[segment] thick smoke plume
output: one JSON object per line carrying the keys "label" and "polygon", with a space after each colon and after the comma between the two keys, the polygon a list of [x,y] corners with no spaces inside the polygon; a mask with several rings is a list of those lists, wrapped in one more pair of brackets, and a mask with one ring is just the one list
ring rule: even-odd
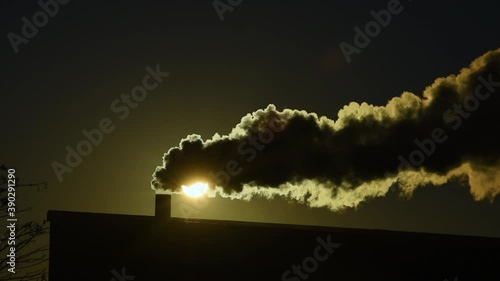
{"label": "thick smoke plume", "polygon": [[181,141],[179,146],[171,148],[163,157],[163,165],[158,167],[153,175],[152,188],[173,193],[180,192],[181,186],[197,181],[207,181],[210,187],[209,196],[218,196],[248,200],[256,195],[270,198],[280,196],[303,202],[312,207],[326,207],[332,210],[354,207],[368,198],[384,196],[392,186],[399,187],[403,195],[410,195],[417,187],[427,185],[441,185],[454,179],[469,185],[471,195],[477,200],[493,200],[500,192],[500,125],[498,112],[500,112],[500,49],[486,53],[461,70],[459,74],[437,79],[420,95],[406,92],[392,99],[384,107],[353,102],[341,109],[336,120],[299,110],[286,109],[280,112],[273,105],[244,116],[229,135],[221,136],[217,134],[210,139],[203,141],[199,135],[191,135]]}

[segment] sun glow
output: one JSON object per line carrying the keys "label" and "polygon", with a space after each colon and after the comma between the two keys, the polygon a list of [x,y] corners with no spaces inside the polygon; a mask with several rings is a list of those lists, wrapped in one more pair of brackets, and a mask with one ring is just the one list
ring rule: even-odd
{"label": "sun glow", "polygon": [[207,192],[208,188],[208,185],[205,183],[201,182],[197,182],[189,186],[181,186],[182,188],[182,190],[187,196],[192,197],[199,197],[203,195]]}

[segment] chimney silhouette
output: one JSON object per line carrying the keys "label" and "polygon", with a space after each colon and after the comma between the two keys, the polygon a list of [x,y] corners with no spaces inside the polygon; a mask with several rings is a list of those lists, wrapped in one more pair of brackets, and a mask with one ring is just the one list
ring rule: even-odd
{"label": "chimney silhouette", "polygon": [[163,194],[156,194],[155,197],[155,217],[158,219],[170,219],[171,215],[171,195]]}

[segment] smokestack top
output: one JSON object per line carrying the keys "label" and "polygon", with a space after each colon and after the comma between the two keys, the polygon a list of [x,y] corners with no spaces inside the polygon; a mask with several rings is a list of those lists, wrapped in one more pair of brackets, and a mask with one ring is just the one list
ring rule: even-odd
{"label": "smokestack top", "polygon": [[171,215],[171,195],[165,194],[156,194],[155,197],[155,217],[158,219],[170,219]]}

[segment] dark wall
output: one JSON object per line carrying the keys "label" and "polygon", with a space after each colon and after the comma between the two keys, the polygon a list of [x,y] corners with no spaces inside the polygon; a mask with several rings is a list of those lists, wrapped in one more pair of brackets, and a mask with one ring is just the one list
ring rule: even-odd
{"label": "dark wall", "polygon": [[[500,239],[493,239],[439,235],[431,235],[378,231],[363,231],[335,229],[267,226],[260,224],[196,221],[187,221],[176,219],[161,222],[153,217],[136,217],[132,216],[92,215],[88,219],[81,213],[80,216],[51,219],[50,281],[71,280],[121,280],[112,274],[113,268],[120,274],[124,268],[127,275],[135,276],[135,280],[322,280],[412,280],[441,281],[458,276],[460,281],[471,280],[500,280],[495,268],[500,262]],[[302,266],[304,260],[309,257],[305,266],[315,267],[313,259],[317,262],[317,268],[309,273],[302,268],[302,278],[292,272],[283,279],[282,275],[287,270],[291,270],[293,264]],[[326,257],[326,251],[317,239],[328,241],[328,235],[333,242],[342,244]],[[324,261],[319,261],[313,258],[316,247],[321,247],[318,253]]]}

